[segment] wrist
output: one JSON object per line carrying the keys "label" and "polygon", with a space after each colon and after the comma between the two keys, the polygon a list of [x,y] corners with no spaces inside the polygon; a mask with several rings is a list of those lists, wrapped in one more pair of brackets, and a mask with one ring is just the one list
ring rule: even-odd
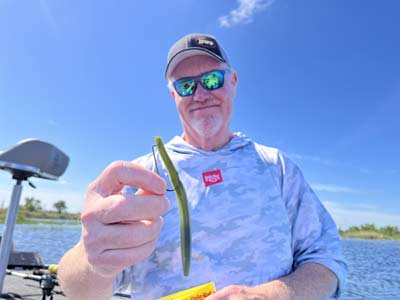
{"label": "wrist", "polygon": [[81,248],[81,253],[84,253],[86,262],[87,272],[93,274],[100,279],[108,280],[117,278],[118,273],[122,270],[120,270],[116,268],[109,268],[107,267],[97,266],[89,261],[87,254],[87,253],[84,248],[86,246],[84,246],[82,241],[80,241],[76,246]]}
{"label": "wrist", "polygon": [[293,294],[290,288],[283,282],[279,280],[273,280],[273,281],[254,287],[253,290],[256,293],[263,296],[262,300],[289,300],[294,299]]}
{"label": "wrist", "polygon": [[86,262],[86,272],[94,275],[100,279],[108,280],[113,279],[115,279],[118,274],[121,270],[120,270],[116,268],[108,268],[100,266],[97,266],[91,263],[88,258],[88,255],[82,240],[80,240],[76,246],[78,253],[81,253],[84,258]]}

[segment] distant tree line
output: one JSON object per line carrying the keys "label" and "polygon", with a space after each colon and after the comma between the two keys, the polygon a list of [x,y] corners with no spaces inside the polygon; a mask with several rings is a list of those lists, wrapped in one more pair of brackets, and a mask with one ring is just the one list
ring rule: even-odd
{"label": "distant tree line", "polygon": [[[54,221],[50,220],[53,219],[61,220],[62,219],[75,220],[80,221],[80,213],[68,213],[67,210],[68,209],[65,200],[58,200],[52,204],[53,209],[48,210],[43,207],[42,203],[39,199],[32,197],[24,197],[24,203],[19,204],[19,208],[16,222],[20,224],[33,224],[46,222],[50,224]],[[8,209],[1,204],[0,211],[0,224],[5,222],[6,217]],[[40,221],[34,219],[44,219]],[[73,224],[72,222],[67,224]]]}
{"label": "distant tree line", "polygon": [[[19,207],[21,208],[19,209],[25,210],[31,212],[42,212],[43,208],[40,200],[33,197],[27,197],[24,199],[25,203]],[[67,212],[67,206],[65,201],[64,200],[60,200],[53,203],[53,208],[60,214],[66,212]]]}
{"label": "distant tree line", "polygon": [[339,229],[340,235],[344,237],[357,237],[374,238],[381,239],[379,238],[389,239],[393,239],[400,240],[400,229],[396,226],[386,226],[378,228],[374,224],[368,223],[370,224],[366,224],[359,226],[352,226],[345,230]]}

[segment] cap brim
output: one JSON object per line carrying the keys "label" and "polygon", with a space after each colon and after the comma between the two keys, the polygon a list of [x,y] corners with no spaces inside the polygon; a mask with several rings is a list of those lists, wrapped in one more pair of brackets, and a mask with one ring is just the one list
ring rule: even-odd
{"label": "cap brim", "polygon": [[206,51],[208,50],[201,48],[199,49],[193,48],[189,49],[185,49],[178,53],[172,58],[167,66],[165,74],[165,78],[168,79],[175,68],[180,62],[189,57],[199,55],[204,55],[209,56],[221,62],[226,62],[222,58],[216,55],[212,52]]}

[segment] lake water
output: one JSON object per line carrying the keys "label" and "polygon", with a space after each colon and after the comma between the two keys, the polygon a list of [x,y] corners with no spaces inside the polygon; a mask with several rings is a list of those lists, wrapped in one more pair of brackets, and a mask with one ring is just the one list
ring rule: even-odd
{"label": "lake water", "polygon": [[343,250],[349,267],[349,271],[346,288],[343,299],[350,300],[359,300],[363,299],[378,300],[400,299],[400,242],[386,241],[362,240],[353,240],[349,239],[343,241]]}
{"label": "lake water", "polygon": [[[343,239],[343,251],[349,266],[349,272],[345,292],[341,298],[344,300],[362,300],[366,299],[375,300],[387,300],[400,299],[400,242],[385,241],[359,240]],[[14,245],[16,250],[21,251],[31,251],[40,253],[46,264],[57,263],[63,255],[65,251],[77,243],[80,237],[80,226],[72,225],[16,225],[14,236]],[[3,225],[0,223],[0,232],[3,232]]]}

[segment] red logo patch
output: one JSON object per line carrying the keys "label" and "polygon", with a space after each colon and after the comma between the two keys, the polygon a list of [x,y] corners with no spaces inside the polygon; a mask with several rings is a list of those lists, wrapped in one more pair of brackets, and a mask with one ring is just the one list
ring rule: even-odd
{"label": "red logo patch", "polygon": [[210,171],[202,173],[204,185],[206,187],[212,185],[217,184],[223,181],[222,177],[221,170],[212,170],[214,171]]}

